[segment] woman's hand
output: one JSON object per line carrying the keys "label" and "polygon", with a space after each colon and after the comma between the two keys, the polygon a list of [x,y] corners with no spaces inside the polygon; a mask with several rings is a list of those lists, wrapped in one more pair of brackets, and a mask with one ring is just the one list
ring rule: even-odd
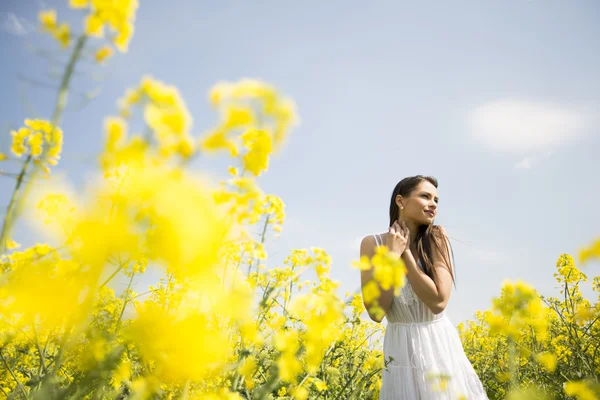
{"label": "woman's hand", "polygon": [[396,220],[389,229],[386,244],[389,250],[398,254],[398,255],[402,255],[406,250],[409,246],[410,231],[403,221],[401,226]]}

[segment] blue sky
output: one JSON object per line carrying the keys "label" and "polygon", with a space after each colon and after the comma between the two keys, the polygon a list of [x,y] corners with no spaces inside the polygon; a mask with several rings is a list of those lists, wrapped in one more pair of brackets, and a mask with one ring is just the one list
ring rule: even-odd
{"label": "blue sky", "polygon": [[[557,294],[553,273],[560,253],[573,253],[600,234],[600,213],[597,206],[600,139],[600,4],[594,1],[416,2],[382,1],[369,5],[355,1],[304,2],[183,0],[168,2],[142,0],[129,54],[115,56],[103,70],[83,65],[74,85],[69,108],[64,117],[65,147],[58,173],[66,170],[75,185],[81,185],[94,169],[94,158],[102,141],[102,118],[116,111],[116,100],[146,73],[179,88],[194,117],[194,131],[198,136],[217,121],[207,102],[207,90],[217,81],[251,77],[267,80],[296,101],[302,123],[292,134],[284,151],[272,160],[270,171],[260,181],[264,190],[281,196],[287,205],[288,219],[281,238],[269,244],[273,265],[281,261],[291,248],[324,247],[333,257],[332,275],[346,292],[359,288],[359,272],[350,268],[350,261],[358,257],[360,239],[367,234],[387,231],[389,197],[396,182],[408,175],[429,174],[439,178],[440,207],[437,222],[445,227],[452,239],[456,262],[457,286],[446,312],[455,323],[470,318],[476,310],[489,308],[504,279],[524,279],[545,294]],[[66,7],[66,1],[3,0],[0,4],[0,151],[7,150],[10,142],[9,127],[19,126],[25,117],[50,117],[55,97],[53,90],[27,86],[18,76],[54,84],[47,61],[27,51],[27,45],[58,48],[51,40],[35,32],[37,11],[47,6],[57,8],[59,20],[66,19],[79,29],[81,15]],[[226,159],[202,158],[192,167],[222,172]],[[14,182],[0,176],[0,206],[6,207]],[[80,94],[101,86],[100,96],[80,111]],[[25,227],[19,227],[14,238],[23,243],[32,240]],[[599,274],[598,264],[590,264],[585,270],[591,277]],[[104,80],[93,85],[88,78],[92,70]]]}

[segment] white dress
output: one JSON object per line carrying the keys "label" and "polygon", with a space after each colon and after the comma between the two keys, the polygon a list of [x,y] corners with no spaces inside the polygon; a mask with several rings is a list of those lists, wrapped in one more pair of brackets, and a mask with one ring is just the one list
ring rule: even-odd
{"label": "white dress", "polygon": [[[394,297],[391,307],[386,316],[388,322],[385,332],[383,350],[386,363],[392,356],[393,360],[388,364],[382,375],[382,385],[380,391],[380,400],[457,400],[461,398],[471,400],[488,399],[481,382],[466,356],[457,330],[443,311],[437,315],[432,313],[429,309],[418,297],[407,280],[399,296]],[[377,244],[383,243],[380,236],[376,234],[375,239]]]}

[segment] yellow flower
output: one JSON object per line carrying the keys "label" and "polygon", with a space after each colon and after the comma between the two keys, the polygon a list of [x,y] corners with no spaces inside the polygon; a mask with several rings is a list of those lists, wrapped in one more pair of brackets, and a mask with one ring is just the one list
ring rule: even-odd
{"label": "yellow flower", "polygon": [[[214,150],[233,147],[228,136],[238,129],[254,130],[259,129],[265,132],[270,139],[269,147],[273,150],[280,148],[289,129],[297,123],[294,103],[289,99],[281,97],[275,88],[258,80],[250,79],[243,79],[235,83],[225,82],[219,82],[210,90],[209,97],[210,102],[221,110],[222,122],[210,133],[210,141]],[[237,153],[231,155],[236,157]]]}
{"label": "yellow flower", "polygon": [[592,389],[590,384],[586,381],[569,381],[564,384],[564,390],[566,395],[575,397],[578,400],[598,400],[598,398]]}
{"label": "yellow flower", "polygon": [[62,48],[66,48],[69,46],[71,38],[70,28],[68,24],[64,23],[62,23],[53,31],[53,35],[56,40],[58,40],[61,45]]}
{"label": "yellow flower", "polygon": [[556,356],[554,354],[547,352],[537,354],[535,358],[535,360],[545,367],[548,371],[553,372],[554,372],[556,368],[557,362]]}
{"label": "yellow flower", "polygon": [[175,381],[183,382],[188,379],[201,379],[212,370],[225,364],[232,351],[232,346],[228,338],[222,334],[220,327],[212,322],[210,316],[191,309],[179,309],[177,313],[171,313],[154,302],[148,301],[138,311],[138,315],[132,322],[128,334],[131,339],[140,344],[140,349],[144,359],[155,364],[156,368],[156,374],[164,379],[171,379]]}
{"label": "yellow flower", "polygon": [[59,41],[62,47],[64,48],[68,47],[71,38],[70,29],[69,25],[65,23],[58,25],[57,20],[56,11],[52,9],[48,10],[42,11],[38,14],[38,18],[42,26],[42,31],[50,33],[55,39]]}
{"label": "yellow flower", "polygon": [[326,383],[319,379],[315,379],[314,378],[313,383],[318,391],[321,392],[328,389],[328,388]]}
{"label": "yellow flower", "polygon": [[3,161],[7,159],[8,158],[7,155],[1,152],[0,153],[0,161]]}
{"label": "yellow flower", "polygon": [[97,50],[95,54],[95,58],[96,62],[101,63],[112,56],[113,54],[113,50],[108,46],[104,46]]}
{"label": "yellow flower", "polygon": [[426,376],[426,380],[430,382],[431,389],[436,392],[444,392],[447,390],[450,379],[451,381],[451,376],[446,374],[440,373],[429,372]]}
{"label": "yellow flower", "polygon": [[104,124],[106,141],[105,142],[105,151],[111,152],[117,150],[124,141],[127,135],[127,125],[124,119],[118,118],[109,118],[111,117],[105,119]]}
{"label": "yellow flower", "polygon": [[[106,24],[116,33],[112,38],[113,43],[120,52],[126,52],[134,30],[133,24],[138,6],[138,0],[121,0],[115,1],[95,0],[91,0],[91,8],[92,12],[87,18],[85,22],[85,33],[91,36],[104,37],[104,28]],[[83,6],[84,0],[75,0]]]}
{"label": "yellow flower", "polygon": [[558,273],[554,275],[559,283],[564,282],[573,285],[578,282],[582,280],[587,282],[587,276],[580,271],[575,265],[573,258],[567,254],[562,254],[557,261],[556,266]]}
{"label": "yellow flower", "polygon": [[374,302],[378,299],[380,295],[380,291],[378,286],[376,282],[372,280],[371,280],[362,288],[362,292],[365,304],[370,304]]}
{"label": "yellow flower", "polygon": [[309,394],[308,390],[305,387],[301,386],[297,386],[292,392],[292,398],[295,399],[301,400],[305,400],[307,399]]}
{"label": "yellow flower", "polygon": [[21,247],[22,246],[11,238],[8,238],[6,247],[9,251],[10,250],[16,249]]}
{"label": "yellow flower", "polygon": [[240,374],[244,377],[247,387],[252,388],[253,386],[253,376],[256,371],[258,365],[257,361],[254,357],[250,356],[244,359],[238,370]]}
{"label": "yellow flower", "polygon": [[121,383],[129,381],[131,378],[131,373],[132,365],[129,360],[124,360],[126,361],[121,362],[117,368],[117,369],[113,371],[112,378],[112,383],[114,390],[119,389]]}
{"label": "yellow flower", "polygon": [[529,386],[531,387],[521,388],[517,387],[510,390],[506,397],[506,400],[550,400],[550,397],[541,389],[534,386]]}
{"label": "yellow flower", "polygon": [[50,32],[54,31],[54,30],[56,26],[56,11],[52,9],[49,10],[41,11],[40,12],[38,16],[38,17],[44,31]]}
{"label": "yellow flower", "polygon": [[70,6],[73,8],[85,8],[89,6],[89,4],[90,0],[70,0]]}
{"label": "yellow flower", "polygon": [[210,133],[204,138],[202,139],[201,144],[202,149],[208,151],[217,151],[225,149],[229,150],[232,157],[236,157],[238,153],[237,147],[234,141],[231,140],[226,137],[227,131],[219,129]]}
{"label": "yellow flower", "polygon": [[363,256],[358,260],[356,260],[352,261],[352,267],[358,269],[362,271],[366,271],[372,268],[371,263],[369,257],[365,256]]}
{"label": "yellow flower", "polygon": [[364,310],[364,306],[361,295],[355,294],[354,294],[350,303],[351,308],[352,306],[353,314],[358,315],[360,315]]}
{"label": "yellow flower", "polygon": [[31,149],[31,155],[35,157],[36,157],[42,154],[43,146],[43,135],[40,131],[31,135],[28,138],[28,142]]}
{"label": "yellow flower", "polygon": [[252,123],[254,119],[253,115],[252,110],[247,107],[242,107],[235,105],[228,105],[225,109],[224,125],[225,129],[231,129],[236,128],[247,125]]}
{"label": "yellow flower", "polygon": [[13,136],[11,150],[15,156],[20,157],[28,150],[25,146],[25,140],[31,135],[31,131],[26,128],[21,128],[17,131],[11,131],[11,135]]}
{"label": "yellow flower", "polygon": [[228,169],[228,173],[233,176],[235,177],[238,176],[239,172],[237,168],[232,166],[229,166]]}
{"label": "yellow flower", "polygon": [[134,32],[134,26],[131,22],[126,22],[119,27],[117,35],[114,40],[114,43],[118,50],[123,53],[127,52],[128,50],[129,43]]}
{"label": "yellow flower", "polygon": [[82,294],[89,290],[88,282],[90,278],[86,272],[82,271],[75,261],[59,259],[56,253],[49,255],[44,258],[36,257],[34,253],[26,250],[25,252],[14,253],[10,256],[16,259],[22,259],[24,254],[30,253],[27,268],[16,267],[9,272],[0,286],[0,305],[5,302],[9,302],[11,312],[15,315],[20,315],[26,320],[35,320],[47,327],[59,326],[69,318],[75,320],[86,317],[87,313],[81,306]]}
{"label": "yellow flower", "polygon": [[[26,141],[32,157],[39,157],[43,154],[44,142],[46,143],[46,153],[44,158],[47,163],[51,165],[56,165],[60,156],[62,148],[62,130],[57,127],[53,127],[48,121],[42,120],[25,120],[26,127],[21,128],[17,131],[12,131],[13,141],[12,140],[11,150],[18,158],[26,153],[28,149],[26,145]],[[35,158],[34,163],[40,166],[41,160]],[[43,169],[47,169],[47,166],[41,165]]]}
{"label": "yellow flower", "polygon": [[104,37],[104,22],[97,14],[92,14],[87,17],[85,24],[85,33],[90,36],[99,37]]}
{"label": "yellow flower", "polygon": [[593,259],[600,259],[600,238],[595,240],[592,244],[580,250],[579,257],[581,265]]}
{"label": "yellow flower", "polygon": [[285,352],[278,359],[277,363],[279,370],[279,376],[283,382],[296,382],[296,378],[299,373],[302,372],[302,366],[298,360],[295,355],[290,352]]}
{"label": "yellow flower", "polygon": [[385,246],[378,246],[371,261],[374,270],[373,275],[374,279],[381,285],[382,289],[387,290],[393,287],[396,296],[400,294],[400,289],[404,286],[406,269],[402,260],[393,256]]}
{"label": "yellow flower", "polygon": [[596,317],[595,311],[589,304],[581,303],[583,304],[578,304],[573,317],[574,317],[575,322],[581,324]]}
{"label": "yellow flower", "polygon": [[244,168],[258,177],[263,171],[267,170],[269,162],[269,157],[272,151],[272,142],[270,137],[265,131],[259,130],[252,130],[245,133],[241,136],[245,147],[249,150],[243,157]]}

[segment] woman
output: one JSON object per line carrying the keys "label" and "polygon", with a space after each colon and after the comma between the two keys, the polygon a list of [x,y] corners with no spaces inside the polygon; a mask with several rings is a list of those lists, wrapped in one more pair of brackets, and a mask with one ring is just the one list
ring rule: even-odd
{"label": "woman", "polygon": [[[448,302],[454,280],[453,264],[451,260],[451,248],[444,230],[433,223],[438,207],[437,182],[435,178],[418,175],[401,180],[396,186],[392,194],[390,206],[390,225],[388,233],[366,236],[361,243],[361,256],[373,257],[377,246],[385,245],[394,256],[402,259],[406,267],[406,285],[402,288],[399,296],[394,296],[393,289],[384,290],[379,286],[381,295],[370,304],[365,304],[371,318],[380,323],[383,315],[375,310],[382,310],[388,322],[384,339],[384,360],[392,359],[383,372],[380,399],[390,400],[487,399],[486,394],[480,381],[466,356],[456,329],[444,312]],[[361,287],[373,279],[373,268],[361,272]]]}

